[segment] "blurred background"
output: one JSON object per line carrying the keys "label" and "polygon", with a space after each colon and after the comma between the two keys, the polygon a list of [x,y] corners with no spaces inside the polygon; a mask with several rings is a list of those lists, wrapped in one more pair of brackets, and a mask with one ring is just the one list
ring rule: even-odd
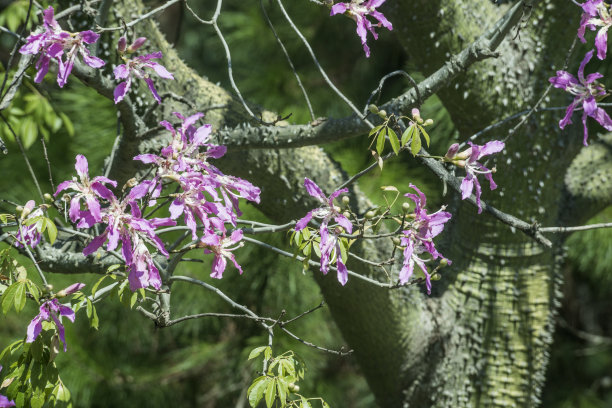
{"label": "blurred background", "polygon": [[[259,367],[246,359],[251,348],[267,344],[267,337],[256,324],[244,320],[198,319],[160,330],[137,312],[111,299],[97,306],[101,325],[97,332],[90,328],[85,316],[77,316],[76,324],[67,324],[68,352],[58,355],[61,377],[72,393],[74,407],[167,407],[247,407],[246,392]],[[562,269],[565,279],[564,290],[542,407],[612,408],[612,268],[612,231],[601,229],[574,234],[567,240],[567,256]],[[11,107],[2,112],[22,139],[44,191],[52,194],[41,138],[45,140],[55,185],[73,175],[75,154],[87,156],[91,175],[99,174],[116,135],[116,115],[113,104],[71,78],[62,91],[51,74],[40,85],[26,79]],[[219,23],[231,50],[235,80],[246,100],[285,116],[291,113],[290,122],[301,123],[311,121],[303,96],[263,15],[259,2],[225,0]],[[284,5],[307,39],[333,82],[361,108],[383,75],[398,69],[406,70],[418,80],[422,77],[394,42],[393,33],[379,28],[380,40],[368,42],[373,55],[366,60],[353,22],[342,16],[329,17],[328,9],[304,0]],[[289,318],[318,305],[323,299],[309,272],[303,273],[301,264],[248,245],[236,253],[245,273],[241,276],[229,267],[221,281],[211,281],[209,263],[183,263],[183,273],[211,283],[260,315],[277,316],[284,310]],[[323,397],[333,407],[362,408],[376,406],[354,360],[320,352],[280,334],[275,337],[275,354],[292,349],[307,362],[306,379],[299,385],[304,395]],[[188,64],[213,82],[229,87],[225,54],[211,27],[202,26],[178,3],[159,17],[160,26]],[[342,117],[350,112],[325,85],[299,39],[283,19],[274,2],[262,3],[289,53],[312,102],[316,117]],[[360,179],[359,184],[375,202],[382,202],[379,185],[394,185],[404,192],[411,181],[426,192],[432,209],[442,204],[441,188],[433,177],[406,155],[385,165],[384,174],[377,170]],[[2,122],[0,133],[10,152],[0,157],[0,198],[23,203],[38,196],[9,130]],[[294,323],[295,334],[319,345],[335,349],[345,344],[327,310],[323,308]],[[225,304],[209,293],[189,286],[173,286],[173,317],[202,312],[232,312]],[[459,137],[439,100],[432,96],[421,109],[423,118],[433,118],[431,151],[442,152]],[[351,175],[370,163],[369,140],[364,138],[323,146]],[[37,312],[32,304],[18,315],[0,316],[0,349],[24,335],[27,323]],[[0,24],[15,32],[22,28],[29,1],[0,1]],[[380,101],[404,92],[411,85],[399,76],[386,82]],[[15,39],[4,32],[0,36],[2,77]],[[203,0],[190,4],[202,18],[209,18],[217,1]],[[287,235],[261,237],[267,242],[286,249]],[[74,281],[74,277],[49,276],[56,290]],[[245,218],[266,221],[255,208],[243,204]],[[590,222],[612,222],[612,206]],[[593,70],[610,75],[612,69],[593,59]],[[99,277],[83,275],[76,280],[92,285]],[[13,211],[10,205],[0,200],[0,213]],[[115,59],[114,52],[106,52],[105,59]],[[203,254],[189,256],[210,261]],[[149,1],[151,8],[164,3]]]}

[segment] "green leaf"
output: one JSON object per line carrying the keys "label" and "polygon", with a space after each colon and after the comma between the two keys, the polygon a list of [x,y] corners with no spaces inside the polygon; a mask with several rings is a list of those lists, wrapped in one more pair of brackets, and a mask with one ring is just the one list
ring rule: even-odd
{"label": "green leaf", "polygon": [[257,357],[260,354],[268,347],[266,346],[261,346],[256,348],[251,351],[248,357],[248,360],[250,360]]}
{"label": "green leaf", "polygon": [[43,220],[45,218],[42,216],[38,216],[36,217],[32,217],[27,219],[22,223],[26,226],[29,226],[34,224],[38,222]]}
{"label": "green leaf", "polygon": [[55,241],[57,236],[57,228],[52,220],[48,218],[44,218],[43,221],[47,235],[49,239],[49,243],[52,245]]}
{"label": "green leaf", "polygon": [[368,137],[370,137],[380,131],[384,126],[385,125],[379,125],[370,130]]}
{"label": "green leaf", "polygon": [[276,380],[278,395],[282,408],[286,405],[287,396],[288,392],[288,387],[287,382],[280,378]]}
{"label": "green leaf", "polygon": [[253,408],[257,406],[257,405],[263,397],[267,385],[270,380],[270,378],[266,376],[261,376],[254,380],[247,392],[249,403]]}
{"label": "green leaf", "polygon": [[43,392],[40,391],[36,391],[32,396],[30,400],[30,404],[31,408],[42,408],[44,404],[45,400],[45,396]]}
{"label": "green leaf", "polygon": [[421,140],[419,135],[416,131],[412,138],[411,147],[411,153],[415,156],[418,154],[421,149]]}
{"label": "green leaf", "polygon": [[27,149],[34,144],[37,138],[38,134],[38,128],[36,124],[33,120],[27,118],[23,120],[20,130],[21,133],[20,136],[23,142],[25,149]]}
{"label": "green leaf", "polygon": [[387,135],[387,129],[389,128],[384,128],[378,135],[376,146],[376,150],[379,155],[381,155],[384,149],[385,139],[386,133]]}
{"label": "green leaf", "polygon": [[15,302],[16,288],[16,283],[14,283],[14,284],[8,287],[4,292],[2,296],[2,300],[1,305],[3,312],[6,315],[11,308],[11,304],[12,306]]}
{"label": "green leaf", "polygon": [[398,137],[396,133],[393,129],[389,128],[388,127],[388,132],[389,138],[392,148],[396,155],[400,154],[399,153],[400,147],[400,143],[398,139]]}
{"label": "green leaf", "polygon": [[302,408],[311,408],[311,406],[307,399],[306,398],[302,396],[301,399]]}
{"label": "green leaf", "polygon": [[13,285],[17,285],[15,291],[14,301],[14,305],[16,312],[20,312],[25,307],[26,301],[26,285],[24,281],[18,281]]}
{"label": "green leaf", "polygon": [[265,399],[267,408],[271,408],[276,398],[276,380],[274,379],[270,381],[269,380],[265,393]]}
{"label": "green leaf", "polygon": [[402,135],[401,142],[402,147],[405,146],[408,141],[413,137],[415,130],[415,125],[411,125],[406,129]]}
{"label": "green leaf", "polygon": [[268,360],[272,357],[272,350],[270,346],[266,346],[264,353],[264,357],[267,361]]}
{"label": "green leaf", "polygon": [[26,280],[27,289],[32,297],[34,298],[37,303],[39,302],[40,292],[38,288],[35,283],[29,280]]}
{"label": "green leaf", "polygon": [[423,127],[419,125],[419,129],[422,134],[425,138],[427,146],[429,147],[430,141],[430,137]]}

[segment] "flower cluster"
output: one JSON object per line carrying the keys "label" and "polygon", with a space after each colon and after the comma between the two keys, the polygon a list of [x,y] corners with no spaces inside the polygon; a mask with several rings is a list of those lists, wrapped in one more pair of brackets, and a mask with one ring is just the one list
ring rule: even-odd
{"label": "flower cluster", "polygon": [[437,250],[433,242],[433,238],[440,234],[444,228],[444,224],[451,218],[451,214],[442,209],[432,214],[428,214],[425,208],[426,204],[426,196],[415,186],[410,183],[410,187],[415,190],[417,194],[408,193],[404,195],[409,198],[415,203],[414,220],[411,224],[411,228],[403,231],[403,235],[400,240],[401,244],[404,248],[403,252],[404,258],[402,267],[400,271],[399,278],[400,284],[406,284],[412,276],[414,271],[415,262],[425,275],[427,292],[431,294],[431,276],[427,269],[426,263],[429,259],[423,259],[422,255],[426,253],[430,254],[432,259],[442,258],[450,265],[451,261],[443,257]]}
{"label": "flower cluster", "polygon": [[[392,25],[381,12],[377,11],[376,8],[382,5],[387,0],[368,0],[364,1],[358,0],[352,0],[351,2],[341,3],[337,3],[332,6],[330,15],[345,14],[356,22],[357,26],[356,31],[361,40],[366,57],[370,57],[370,50],[367,44],[367,34],[368,30],[373,36],[375,40],[379,38],[373,27],[383,26],[389,30],[392,30]],[[368,20],[367,16],[371,16],[379,21],[375,24]]]}
{"label": "flower cluster", "polygon": [[33,211],[35,204],[34,200],[29,200],[24,207],[21,214],[19,228],[16,235],[16,239],[14,245],[19,248],[24,244],[33,248],[39,244],[41,237],[40,228],[42,221],[33,222],[31,225],[25,225],[25,221],[43,216],[43,211],[40,207]]}
{"label": "flower cluster", "polygon": [[340,213],[340,208],[333,204],[334,199],[341,194],[348,192],[347,188],[340,189],[335,191],[328,197],[322,192],[319,186],[309,179],[305,178],[304,185],[308,193],[322,204],[322,207],[317,208],[309,212],[295,224],[295,231],[300,231],[305,228],[313,217],[320,219],[320,242],[319,246],[321,253],[320,269],[325,275],[329,270],[329,265],[335,255],[339,282],[344,286],[348,279],[348,271],[341,257],[339,242],[339,236],[341,229],[337,227],[330,229],[329,223],[332,219],[348,233],[352,233],[352,223],[344,215]]}
{"label": "flower cluster", "polygon": [[604,76],[597,72],[585,77],[584,72],[585,67],[592,57],[595,50],[591,50],[585,56],[578,70],[578,79],[571,74],[563,70],[557,71],[557,75],[548,80],[557,88],[563,89],[575,96],[573,102],[568,106],[565,116],[560,120],[559,125],[562,130],[567,124],[572,123],[571,116],[574,110],[581,107],[583,111],[582,118],[584,133],[583,145],[587,146],[588,132],[586,122],[588,117],[592,117],[607,130],[612,131],[612,120],[604,110],[597,106],[598,99],[608,96],[605,89],[597,80]]}
{"label": "flower cluster", "polygon": [[152,60],[162,58],[161,51],[131,58],[127,58],[126,54],[132,53],[139,49],[147,40],[145,37],[138,37],[130,46],[126,48],[127,42],[126,37],[121,37],[118,43],[118,51],[124,63],[115,67],[114,72],[115,79],[120,80],[126,80],[120,83],[114,90],[114,99],[115,103],[121,102],[130,89],[133,77],[144,80],[156,101],[161,105],[161,99],[156,90],[153,82],[149,74],[143,69],[149,68],[160,77],[166,79],[174,79],[173,75],[163,66]]}
{"label": "flower cluster", "polygon": [[479,215],[482,211],[480,198],[481,194],[481,187],[476,175],[482,174],[489,182],[491,191],[497,188],[492,176],[496,169],[495,168],[489,169],[479,162],[484,156],[501,152],[505,146],[504,142],[495,140],[486,143],[485,145],[478,145],[468,142],[470,147],[462,152],[458,152],[460,146],[456,143],[450,146],[443,160],[453,163],[457,166],[465,168],[466,174],[462,181],[461,185],[462,199],[468,198],[474,189]]}
{"label": "flower cluster", "polygon": [[[242,271],[231,251],[241,246],[242,232],[236,230],[227,237],[226,223],[236,227],[237,218],[241,215],[237,199],[242,198],[259,203],[260,189],[245,180],[224,174],[208,161],[224,156],[226,147],[209,143],[212,127],[208,124],[195,128],[195,123],[204,115],[200,113],[187,117],[175,112],[176,117],[182,121],[181,127],[176,128],[166,120],[159,123],[172,133],[172,139],[169,145],[162,149],[160,155],[148,154],[137,155],[134,159],[147,164],[156,164],[157,170],[153,179],[142,183],[142,188],[152,196],[149,205],[154,205],[156,198],[160,195],[164,181],[177,183],[181,190],[173,195],[174,199],[169,208],[172,220],[183,216],[185,223],[191,230],[193,240],[199,240],[198,246],[204,248],[206,253],[215,253],[212,277],[221,278],[229,258],[240,272]],[[203,232],[198,239],[198,229]],[[202,224],[202,228],[198,228],[198,221]]]}
{"label": "flower cluster", "polygon": [[606,59],[607,43],[607,34],[608,30],[612,25],[612,5],[606,3],[602,0],[589,0],[581,5],[583,13],[578,31],[578,36],[583,43],[587,43],[584,36],[586,28],[588,28],[593,31],[596,30],[596,27],[601,27],[598,32],[595,39],[595,46],[597,50],[597,55],[600,60]]}
{"label": "flower cluster", "polygon": [[58,64],[58,72],[57,81],[60,88],[65,85],[70,74],[78,54],[82,56],[83,62],[93,68],[100,68],[105,65],[105,62],[96,56],[91,55],[86,45],[95,43],[98,39],[99,35],[89,30],[76,33],[63,31],[57,22],[54,17],[54,10],[50,5],[43,13],[44,31],[39,33],[30,35],[26,40],[26,44],[20,48],[20,53],[25,54],[41,54],[36,64],[37,74],[35,78],[35,82],[41,82],[48,71],[51,59],[56,59]]}
{"label": "flower cluster", "polygon": [[[7,408],[16,406],[15,402],[11,400],[9,400],[6,396],[2,395],[0,395],[0,408]],[[0,364],[0,371],[2,370],[2,366]]]}
{"label": "flower cluster", "polygon": [[[40,55],[36,64],[37,74],[34,82],[41,82],[48,71],[51,59],[57,60],[58,66],[57,82],[61,88],[65,85],[74,65],[77,55],[81,55],[84,63],[93,68],[101,68],[106,64],[103,60],[91,54],[86,45],[95,43],[99,38],[99,34],[89,30],[76,33],[63,31],[54,17],[54,10],[50,5],[43,13],[43,31],[31,34],[26,40],[26,44],[20,48],[20,53],[25,54]],[[136,52],[146,41],[146,37],[138,37],[128,48],[126,37],[121,37],[118,42],[118,52],[124,63],[117,66],[114,70],[115,79],[121,81],[114,91],[114,100],[116,104],[122,101],[129,91],[131,86],[133,77],[143,79],[157,102],[161,104],[161,99],[156,90],[153,81],[145,68],[149,68],[160,77],[166,79],[174,79],[173,75],[163,66],[153,60],[162,58],[162,52],[155,52],[141,56],[128,58],[129,54]]]}
{"label": "flower cluster", "polygon": [[[26,343],[32,343],[42,331],[42,321],[53,321],[58,331],[59,337],[64,345],[64,351],[66,351],[67,347],[65,339],[65,330],[61,321],[62,317],[65,317],[73,323],[75,319],[75,314],[71,307],[60,304],[57,298],[53,298],[45,301],[40,307],[40,313],[35,317],[32,320],[28,326],[27,331]],[[76,283],[58,292],[58,296],[67,296],[76,292],[83,288],[85,285],[81,283]]]}
{"label": "flower cluster", "polygon": [[[116,182],[100,176],[89,181],[87,159],[83,156],[78,154],[75,167],[80,177],[80,183],[75,179],[61,183],[58,187],[55,195],[66,189],[73,189],[77,193],[71,198],[70,213],[71,220],[77,223],[77,228],[88,228],[98,223],[103,223],[107,224],[105,231],[94,239],[83,251],[84,255],[92,254],[108,240],[107,251],[116,249],[120,239],[122,244],[122,255],[130,272],[129,277],[131,290],[152,286],[158,290],[161,286],[161,282],[158,269],[154,266],[153,257],[143,242],[148,242],[157,248],[163,255],[168,256],[161,239],[155,234],[155,229],[160,226],[175,225],[174,221],[168,218],[155,219],[144,219],[136,201],[144,197],[147,191],[139,186],[135,187],[120,201],[104,184],[116,186]],[[81,198],[85,198],[87,209],[81,210]]]}

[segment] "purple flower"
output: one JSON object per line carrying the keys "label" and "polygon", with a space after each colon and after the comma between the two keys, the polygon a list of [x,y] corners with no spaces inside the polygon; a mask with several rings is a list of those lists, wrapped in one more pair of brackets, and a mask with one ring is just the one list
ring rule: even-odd
{"label": "purple flower", "polygon": [[[155,229],[161,226],[172,226],[177,224],[172,220],[167,218],[144,219],[136,202],[148,192],[139,185],[132,189],[124,200],[119,201],[113,196],[108,207],[102,210],[102,221],[108,225],[104,232],[92,240],[82,252],[86,256],[92,254],[108,240],[107,249],[109,251],[116,249],[121,239],[121,252],[130,272],[129,277],[130,287],[133,291],[150,285],[157,289],[161,289],[161,282],[158,269],[154,266],[152,254],[144,243],[148,243],[155,247],[163,256],[169,256],[162,241],[156,234]],[[129,205],[131,212],[126,212]]]}
{"label": "purple flower", "polygon": [[333,200],[343,193],[349,192],[347,188],[340,189],[335,191],[327,198],[319,186],[309,179],[305,178],[304,185],[307,191],[311,196],[316,198],[323,206],[310,211],[301,219],[296,224],[295,231],[300,231],[305,228],[313,217],[321,219],[320,234],[321,266],[320,270],[325,274],[328,272],[328,266],[335,252],[337,258],[338,278],[343,286],[347,280],[347,273],[345,265],[342,262],[339,250],[338,235],[340,232],[335,230],[330,234],[328,225],[332,217],[347,233],[352,233],[352,223],[344,215],[340,213],[340,208],[333,205]]}
{"label": "purple flower", "polygon": [[444,224],[451,218],[451,214],[442,209],[432,214],[428,214],[425,208],[426,202],[426,196],[415,186],[410,183],[410,187],[416,190],[417,194],[412,194],[408,193],[404,195],[411,199],[415,204],[414,219],[409,230],[403,231],[403,235],[400,240],[401,244],[405,246],[403,253],[404,257],[402,268],[399,275],[400,284],[406,284],[413,274],[415,262],[425,275],[427,292],[431,294],[431,277],[427,269],[426,264],[429,260],[422,258],[422,254],[429,253],[434,261],[439,257],[447,260],[449,265],[451,263],[438,252],[433,242],[433,238],[440,234],[444,228]]}
{"label": "purple flower", "polygon": [[[338,3],[332,6],[330,15],[343,14],[345,13],[356,22],[357,26],[356,31],[361,40],[366,56],[370,57],[370,51],[367,45],[367,32],[370,31],[375,39],[379,38],[373,27],[378,27],[383,26],[392,31],[392,24],[386,19],[384,15],[375,9],[381,5],[387,0],[368,0],[366,1],[354,0],[349,3]],[[366,17],[371,16],[377,19],[379,22],[373,25]]]}
{"label": "purple flower", "polygon": [[78,54],[82,56],[83,62],[93,68],[99,68],[105,65],[105,62],[96,56],[92,56],[86,46],[86,44],[93,44],[98,40],[99,35],[89,30],[76,33],[63,31],[57,22],[54,18],[54,9],[50,6],[43,12],[44,20],[44,31],[40,33],[30,35],[26,40],[26,44],[20,48],[20,53],[25,54],[41,54],[36,64],[37,74],[35,78],[35,82],[41,82],[49,69],[49,64],[52,58],[56,59],[59,65],[57,80],[59,86],[63,87],[66,83]]}
{"label": "purple flower", "polygon": [[[61,317],[65,317],[73,323],[75,319],[75,313],[70,307],[60,304],[57,298],[53,298],[44,302],[40,307],[40,313],[28,324],[26,342],[31,343],[36,339],[42,330],[42,321],[53,321],[57,328],[60,339],[64,345],[64,351],[66,351],[67,347],[65,339],[65,332],[64,327],[61,321]],[[70,286],[62,291],[65,297],[79,290],[86,285],[79,283]]]}
{"label": "purple flower", "polygon": [[[88,160],[82,155],[76,155],[76,161],[75,168],[80,179],[80,183],[76,178],[60,183],[54,195],[56,196],[62,191],[69,188],[78,192],[72,198],[70,204],[69,215],[72,222],[76,222],[79,218],[78,228],[90,227],[94,224],[100,222],[102,218],[98,198],[102,198],[106,200],[110,200],[114,197],[113,193],[103,184],[109,184],[116,188],[117,182],[102,176],[97,176],[90,181],[88,171]],[[82,198],[85,200],[88,210],[84,211],[80,210],[80,203]]]}
{"label": "purple flower", "polygon": [[[8,399],[6,396],[0,395],[0,408],[4,408],[13,407],[15,406],[15,402]],[[2,367],[0,364],[0,371],[2,371]]]}
{"label": "purple flower", "polygon": [[462,199],[466,199],[471,195],[473,190],[475,189],[476,202],[478,207],[478,213],[482,213],[482,208],[480,203],[481,187],[476,175],[482,174],[489,182],[491,191],[497,188],[491,174],[495,172],[495,168],[490,170],[478,161],[485,156],[497,153],[503,150],[505,146],[504,142],[500,141],[491,141],[482,146],[467,142],[471,147],[458,154],[458,144],[454,144],[450,146],[445,156],[446,160],[451,162],[460,167],[464,167],[466,171],[466,175],[462,181],[461,185]]}
{"label": "purple flower", "polygon": [[23,244],[27,245],[33,248],[37,246],[41,239],[40,229],[42,225],[42,220],[29,225],[24,225],[26,220],[43,216],[43,211],[40,207],[33,211],[35,204],[34,200],[30,200],[25,205],[21,215],[21,221],[19,224],[19,228],[16,235],[16,239],[14,245],[19,248],[23,246]]}
{"label": "purple flower", "polygon": [[230,259],[241,275],[243,271],[241,267],[237,262],[234,254],[230,252],[243,246],[242,239],[243,235],[242,230],[234,230],[230,237],[216,235],[214,232],[209,231],[202,237],[198,246],[204,247],[204,253],[207,254],[213,253],[215,255],[212,266],[212,272],[210,276],[217,279],[221,279],[224,271],[227,265],[227,259]]}
{"label": "purple flower", "polygon": [[583,43],[587,42],[584,37],[586,27],[593,31],[596,30],[597,26],[601,27],[596,36],[595,41],[595,46],[597,50],[597,55],[600,60],[605,60],[607,48],[607,31],[612,25],[612,5],[608,5],[602,0],[589,0],[581,5],[584,12],[581,19],[578,31],[578,36]]}
{"label": "purple flower", "polygon": [[[122,54],[121,57],[125,63],[117,66],[114,70],[115,80],[126,80],[120,83],[114,90],[114,99],[115,103],[121,102],[130,89],[133,76],[144,80],[152,93],[156,101],[161,105],[161,99],[156,90],[153,81],[148,73],[143,69],[150,68],[160,77],[166,79],[174,79],[173,75],[162,65],[152,60],[162,58],[162,53],[160,51],[136,57],[129,59]],[[146,38],[140,36],[128,49],[128,51],[134,51],[144,44]]]}
{"label": "purple flower", "polygon": [[588,132],[586,121],[588,116],[593,118],[608,131],[612,131],[612,120],[604,110],[597,106],[597,100],[607,96],[605,89],[597,80],[604,76],[598,72],[584,76],[584,69],[586,65],[592,58],[594,50],[590,50],[585,56],[579,67],[578,74],[578,79],[571,74],[565,71],[557,71],[557,76],[549,78],[554,87],[563,89],[575,96],[574,100],[568,107],[564,118],[560,120],[559,125],[562,130],[567,124],[572,123],[571,116],[574,110],[581,105],[583,110],[582,120],[584,132],[583,144],[587,147]]}

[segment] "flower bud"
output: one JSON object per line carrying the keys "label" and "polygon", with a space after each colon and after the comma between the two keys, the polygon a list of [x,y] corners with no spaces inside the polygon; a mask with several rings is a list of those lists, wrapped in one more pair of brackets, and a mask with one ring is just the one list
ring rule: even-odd
{"label": "flower bud", "polygon": [[350,201],[350,198],[347,196],[343,196],[342,199],[342,204],[346,206],[348,206]]}
{"label": "flower bud", "polygon": [[370,211],[372,210],[368,211],[367,211],[365,215],[364,214],[365,219],[370,219],[374,218],[375,214],[374,211]]}
{"label": "flower bud", "polygon": [[402,205],[402,210],[404,213],[408,212],[410,208],[410,204],[408,202],[404,202]]}
{"label": "flower bud", "polygon": [[447,152],[444,157],[448,159],[451,159],[455,157],[459,149],[459,145],[458,143],[454,143],[449,147]]}
{"label": "flower bud", "polygon": [[139,49],[147,40],[147,38],[145,37],[139,37],[128,47],[127,52],[130,53],[131,53]]}
{"label": "flower bud", "polygon": [[43,196],[46,202],[51,203],[53,202],[53,198],[49,193],[45,193]]}
{"label": "flower bud", "polygon": [[300,388],[299,386],[294,383],[289,383],[288,386],[289,391],[293,392],[291,393],[295,393],[299,392]]}
{"label": "flower bud", "polygon": [[16,206],[15,210],[15,214],[17,215],[21,215],[23,213],[24,209],[24,207],[22,206]]}
{"label": "flower bud", "polygon": [[333,209],[336,213],[338,213],[342,210],[341,209],[339,206],[335,205],[334,204]]}
{"label": "flower bud", "polygon": [[436,273],[432,275],[430,279],[432,280],[430,281],[437,281],[441,279],[441,275],[438,273]]}
{"label": "flower bud", "polygon": [[433,119],[429,118],[430,119],[425,120],[423,124],[423,126],[429,126],[433,124],[434,123]]}
{"label": "flower bud", "polygon": [[442,258],[439,263],[440,267],[444,267],[448,266],[449,262],[446,258]]}
{"label": "flower bud", "polygon": [[393,236],[392,241],[395,246],[399,246],[401,243],[400,239],[398,237],[394,237]]}
{"label": "flower bud", "polygon": [[377,106],[373,104],[369,104],[371,105],[368,105],[368,109],[371,113],[376,114],[380,113],[379,112],[379,110]]}
{"label": "flower bud", "polygon": [[381,119],[386,119],[387,117],[387,112],[384,110],[380,110],[378,113],[379,117],[383,118]]}
{"label": "flower bud", "polygon": [[350,218],[350,214],[351,215],[348,211],[344,211],[343,214],[346,218]]}
{"label": "flower bud", "polygon": [[127,45],[127,41],[125,37],[123,36],[119,38],[117,46],[117,51],[121,54],[123,54],[126,50]]}

